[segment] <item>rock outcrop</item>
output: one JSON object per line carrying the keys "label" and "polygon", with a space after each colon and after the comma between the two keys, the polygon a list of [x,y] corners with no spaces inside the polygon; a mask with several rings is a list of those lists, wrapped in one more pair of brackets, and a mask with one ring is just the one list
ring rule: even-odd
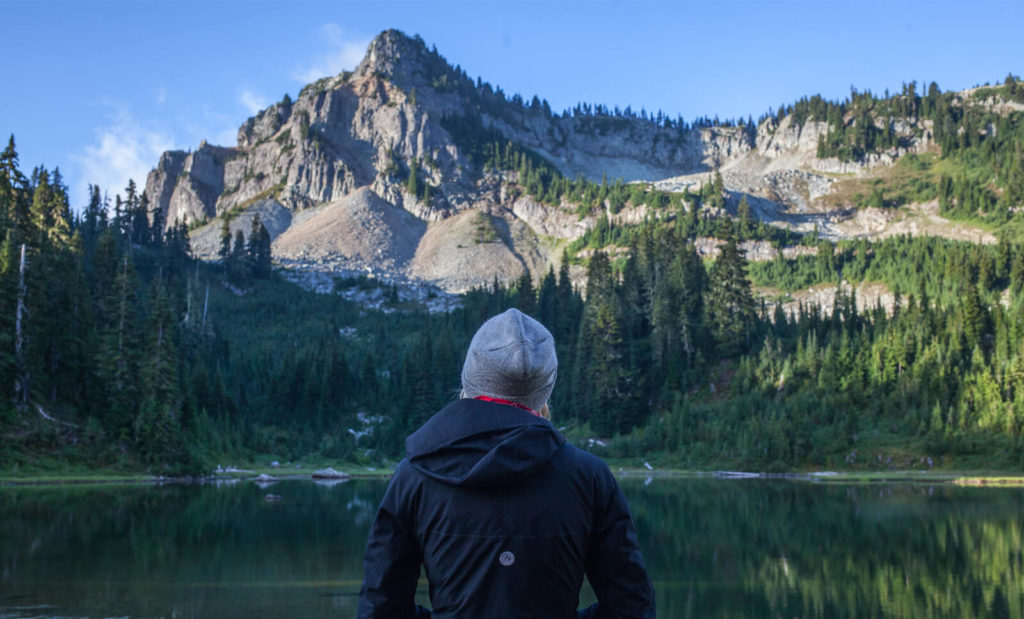
{"label": "rock outcrop", "polygon": [[[835,209],[823,209],[820,198],[831,191],[837,173],[856,174],[927,147],[931,132],[916,126],[897,126],[908,147],[854,164],[816,157],[818,141],[827,128],[823,123],[768,119],[757,126],[691,128],[631,114],[553,114],[544,101],[508,100],[500,90],[470,78],[416,38],[391,29],[376,37],[356,70],[306,85],[294,101],[287,97],[242,123],[233,148],[201,144],[193,152],[165,152],[148,178],[145,191],[153,207],[163,210],[167,226],[181,221],[193,227],[193,248],[200,257],[215,259],[223,217],[247,234],[257,212],[272,236],[274,257],[283,265],[316,265],[326,272],[370,274],[392,280],[431,283],[451,292],[519,276],[525,267],[538,274],[559,258],[563,247],[595,224],[594,215],[578,216],[570,203],[553,208],[509,189],[515,174],[483,173],[464,140],[452,135],[452,119],[469,119],[482,130],[537,153],[568,177],[650,182],[667,191],[695,189],[720,169],[732,208],[746,195],[755,216],[782,226],[840,234]],[[641,220],[649,214],[646,205],[632,205],[617,216],[620,221]]]}

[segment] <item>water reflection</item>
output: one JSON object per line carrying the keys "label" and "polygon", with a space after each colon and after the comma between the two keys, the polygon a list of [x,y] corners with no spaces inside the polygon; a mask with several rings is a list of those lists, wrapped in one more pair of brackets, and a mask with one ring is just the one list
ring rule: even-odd
{"label": "water reflection", "polygon": [[271,490],[280,500],[266,501],[268,491],[251,482],[219,486],[145,486],[0,489],[0,559],[2,566],[0,613],[10,616],[36,616],[28,612],[11,608],[50,603],[58,608],[42,613],[81,616],[284,617],[353,614],[361,576],[360,559],[368,525],[386,482],[372,481],[326,487],[306,481],[281,481]]}
{"label": "water reflection", "polygon": [[[1021,537],[1024,526],[1024,492],[1014,489],[985,489],[914,485],[822,485],[755,480],[683,480],[641,478],[624,481],[657,593],[660,617],[727,617],[1024,616],[1024,560]],[[0,617],[73,616],[284,617],[353,616],[361,574],[360,558],[368,526],[387,482],[362,480],[330,485],[284,480],[265,490],[250,482],[198,486],[0,487]]]}
{"label": "water reflection", "polygon": [[1024,492],[1014,489],[968,489],[946,486],[892,485],[826,485],[748,480],[657,480],[648,486],[626,483],[646,557],[658,589],[659,615],[667,617],[970,617],[993,616],[1021,617],[1024,613],[1024,570],[1021,547]]}

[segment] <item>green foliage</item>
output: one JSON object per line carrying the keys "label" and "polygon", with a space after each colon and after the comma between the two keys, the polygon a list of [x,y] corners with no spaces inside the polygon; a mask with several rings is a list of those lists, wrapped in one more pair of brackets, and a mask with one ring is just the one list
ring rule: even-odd
{"label": "green foliage", "polygon": [[[818,97],[802,100],[783,110],[799,124],[812,120],[827,122],[827,133],[819,139],[817,156],[836,157],[845,161],[860,161],[871,155],[908,147],[912,138],[922,139],[927,126],[931,139],[941,147],[941,159],[937,161],[909,155],[894,168],[899,177],[895,182],[872,186],[870,193],[857,196],[854,202],[857,206],[897,206],[911,202],[924,202],[938,198],[943,215],[960,219],[972,219],[998,224],[1019,218],[1020,206],[1024,201],[1024,111],[1003,112],[990,105],[990,101],[1018,101],[1022,95],[1018,80],[1011,73],[1002,86],[979,89],[966,98],[952,92],[942,93],[934,82],[929,85],[927,94],[917,94],[916,83],[905,84],[900,94],[880,98],[853,90],[850,98],[842,102],[827,102]],[[900,133],[894,128],[898,120],[903,124]]]}
{"label": "green foliage", "polygon": [[[719,173],[695,193],[666,194],[643,184],[565,178],[537,153],[502,138],[485,119],[500,94],[464,80],[461,71],[439,64],[428,71],[435,88],[475,91],[479,109],[441,122],[480,175],[499,175],[513,192],[596,216],[596,226],[570,247],[590,255],[585,296],[571,286],[568,251],[557,272],[469,291],[460,309],[446,314],[371,311],[332,295],[316,295],[269,276],[269,235],[257,218],[247,231],[221,230],[224,270],[191,262],[185,232],[146,219],[146,197],[131,183],[109,218],[97,188],[81,217],[70,214],[60,175],[40,168],[27,178],[18,171],[13,139],[0,158],[0,376],[5,386],[0,411],[5,454],[74,453],[108,465],[144,466],[157,471],[200,471],[220,454],[274,453],[288,459],[314,453],[368,464],[400,458],[403,438],[455,395],[464,348],[483,320],[513,305],[538,317],[555,335],[560,379],[551,403],[557,423],[581,439],[605,437],[614,456],[662,458],[685,466],[725,465],[770,470],[812,466],[865,468],[889,465],[885,458],[984,459],[1009,468],[1024,466],[1024,247],[1012,233],[991,247],[918,237],[816,244],[817,254],[748,265],[738,247],[743,239],[765,239],[777,246],[798,238],[755,221],[749,198],[726,193]],[[955,105],[935,87],[921,97],[909,85],[901,95],[879,99],[856,91],[844,105],[812,98],[779,112],[831,123],[822,152],[853,158],[901,146],[891,118],[929,119],[943,155],[904,156],[889,175],[865,182],[854,202],[889,207],[937,199],[944,215],[979,219],[1013,232],[1021,199],[1021,115],[991,116],[979,109]],[[852,293],[840,294],[831,312],[807,305],[794,315],[756,303],[750,284],[788,291],[842,281],[883,283],[899,294],[895,308],[859,308]],[[392,151],[388,173],[420,199],[429,200],[429,186],[417,159],[404,166]],[[721,255],[707,268],[693,246],[697,237],[724,238]],[[15,354],[11,325],[19,299],[28,305],[23,353]],[[633,227],[616,223],[618,211],[643,204],[650,206],[651,219]],[[632,114],[599,114],[581,111],[591,124],[632,122]],[[493,223],[482,213],[476,223],[478,243],[496,239]],[[28,255],[27,285],[20,291],[17,252],[24,242]],[[1009,81],[984,97],[1018,97],[1019,86]],[[41,421],[28,403],[78,428]],[[531,114],[551,113],[540,100],[522,104]]]}
{"label": "green foliage", "polygon": [[755,307],[746,270],[746,262],[738,247],[731,226],[726,226],[724,243],[710,273],[707,305],[709,321],[712,333],[718,344],[720,353],[730,355],[745,349],[749,346],[756,318]]}
{"label": "green foliage", "polygon": [[497,239],[496,232],[492,218],[489,214],[481,211],[477,213],[474,219],[474,242],[478,244],[483,243],[489,243],[493,242]]}
{"label": "green foliage", "polygon": [[[109,219],[98,188],[90,187],[90,202],[80,217],[72,216],[59,172],[37,168],[29,180],[18,173],[12,139],[3,159],[14,167],[5,168],[0,191],[0,234],[4,239],[0,261],[0,314],[12,322],[14,338],[0,338],[6,353],[0,355],[0,373],[5,374],[0,421],[0,428],[16,453],[59,450],[82,441],[81,455],[99,465],[135,459],[160,471],[201,469],[181,448],[187,440],[180,420],[184,411],[177,344],[179,333],[177,288],[191,261],[183,227],[173,226],[164,233],[162,219],[149,220],[146,195],[138,195],[133,181],[116,200],[114,216]],[[22,250],[26,256],[24,272],[17,257]]]}
{"label": "green foliage", "polygon": [[628,205],[638,206],[644,204],[658,208],[674,207],[679,208],[683,196],[654,190],[645,184],[627,184],[619,179],[610,184],[606,178],[599,184],[580,177],[574,180],[566,178],[549,162],[533,150],[507,139],[497,129],[485,126],[482,116],[478,114],[463,115],[448,115],[442,118],[441,123],[472,164],[476,172],[486,174],[512,173],[519,188],[537,201],[555,206],[565,203],[573,204],[580,215],[605,211],[615,214]]}

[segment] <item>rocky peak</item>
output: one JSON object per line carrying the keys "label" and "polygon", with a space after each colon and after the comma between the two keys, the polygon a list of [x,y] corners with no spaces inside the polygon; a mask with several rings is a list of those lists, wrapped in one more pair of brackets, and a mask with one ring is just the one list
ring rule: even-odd
{"label": "rocky peak", "polygon": [[268,138],[276,133],[289,119],[292,112],[292,101],[288,98],[261,111],[257,115],[246,120],[239,129],[237,136],[238,147],[245,148],[253,146],[260,141]]}
{"label": "rocky peak", "polygon": [[[451,291],[518,277],[524,267],[540,273],[558,258],[564,245],[595,225],[597,214],[579,215],[571,201],[548,205],[524,194],[517,172],[483,169],[480,143],[506,142],[543,158],[565,177],[653,182],[666,191],[695,190],[720,169],[732,207],[744,194],[757,217],[798,229],[830,224],[822,200],[837,180],[833,173],[862,174],[872,166],[887,165],[906,152],[927,147],[929,133],[895,124],[906,145],[860,163],[817,158],[818,138],[829,130],[824,122],[768,119],[756,128],[744,126],[687,127],[632,114],[585,109],[574,114],[557,115],[538,99],[528,102],[471,79],[418,37],[389,29],[375,38],[355,71],[325,78],[304,87],[294,101],[287,97],[246,120],[239,129],[236,149],[202,144],[193,152],[166,152],[148,179],[146,192],[155,208],[163,209],[166,223],[208,224],[193,231],[193,245],[201,256],[215,258],[222,216],[244,232],[257,211],[274,239],[274,254],[281,264],[302,265],[325,272],[368,273],[386,280],[428,282]],[[634,204],[616,217],[622,222],[640,221],[649,214],[643,205]]]}
{"label": "rocky peak", "polygon": [[392,29],[383,32],[370,43],[366,54],[354,72],[355,77],[377,76],[386,79],[397,86],[404,89],[419,86],[429,86],[431,73],[449,71],[452,67],[435,51],[428,50],[426,44],[420,36],[411,37],[398,30]]}

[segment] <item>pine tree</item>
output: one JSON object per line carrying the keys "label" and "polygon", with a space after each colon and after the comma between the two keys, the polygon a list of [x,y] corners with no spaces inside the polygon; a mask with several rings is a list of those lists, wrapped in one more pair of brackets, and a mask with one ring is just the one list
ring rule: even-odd
{"label": "pine tree", "polygon": [[260,279],[269,278],[272,273],[269,234],[257,213],[252,220],[249,240],[247,246],[247,257],[252,270],[253,277]]}
{"label": "pine tree", "polygon": [[250,282],[252,275],[252,264],[247,253],[245,236],[240,228],[235,234],[233,247],[228,262],[228,277],[234,283],[242,285],[246,285]]}
{"label": "pine tree", "polygon": [[178,422],[181,400],[181,387],[178,380],[177,322],[173,309],[173,303],[161,279],[155,279],[150,295],[152,307],[147,326],[145,354],[139,371],[143,390],[141,404],[133,425],[135,443],[144,459],[151,464],[172,462],[179,455],[181,435]]}
{"label": "pine tree", "polygon": [[545,325],[548,329],[554,332],[557,318],[557,288],[556,277],[552,266],[541,282],[537,297],[537,307],[536,316],[541,323]]}
{"label": "pine tree", "polygon": [[599,250],[593,254],[588,265],[586,292],[586,303],[596,305],[603,303],[609,303],[613,300],[614,288],[614,281],[610,262],[606,254]]}
{"label": "pine tree", "polygon": [[743,195],[737,207],[737,211],[739,230],[739,237],[743,239],[750,238],[754,228],[754,223],[751,214],[750,206],[746,195]]}
{"label": "pine tree", "polygon": [[967,346],[972,347],[981,345],[982,335],[988,332],[989,317],[981,302],[977,287],[973,280],[969,280],[966,292],[963,298],[961,309],[964,333],[967,339]]}
{"label": "pine tree", "polygon": [[710,273],[707,307],[709,323],[718,346],[719,355],[730,356],[739,353],[749,345],[756,317],[755,306],[746,269],[746,260],[737,245],[732,226],[727,224],[724,231],[725,242],[720,249],[720,253],[713,266]]}
{"label": "pine tree", "polygon": [[18,168],[18,158],[13,133],[6,147],[0,155],[0,231],[13,230],[15,235],[11,242],[16,243],[31,240],[30,216],[31,193],[29,189],[29,181]]}
{"label": "pine tree", "polygon": [[251,221],[250,232],[246,249],[247,256],[250,262],[254,264],[258,262],[259,254],[259,231],[262,224],[260,218],[259,213],[255,213]]}
{"label": "pine tree", "polygon": [[1018,248],[1011,258],[1009,276],[1011,294],[1018,295],[1024,287],[1024,249]]}
{"label": "pine tree", "polygon": [[82,337],[87,331],[85,321],[91,309],[82,301],[88,298],[88,288],[80,257],[82,253],[81,235],[75,235],[59,245],[50,244],[42,250],[35,252],[27,278],[27,303],[33,310],[29,315],[26,326],[32,345],[28,350],[36,392],[51,403],[57,400],[59,389],[68,394],[79,387],[71,378],[85,363]]}
{"label": "pine tree", "polygon": [[676,318],[680,344],[688,366],[692,366],[704,344],[705,318],[705,290],[707,285],[707,276],[703,264],[693,245],[688,244],[677,255],[670,267],[669,276],[673,288],[678,294],[678,311]]}
{"label": "pine tree", "polygon": [[625,389],[620,400],[620,413],[618,417],[618,426],[621,431],[625,431],[641,423],[643,417],[642,394],[648,393],[650,388],[648,380],[651,376],[651,356],[650,337],[652,329],[650,319],[651,294],[646,279],[641,272],[638,255],[639,251],[634,245],[624,267],[620,285],[617,290],[616,299],[616,316],[621,327],[624,368],[632,380],[629,388]]}
{"label": "pine tree", "polygon": [[41,248],[48,239],[49,232],[54,225],[53,204],[56,200],[53,189],[50,184],[49,172],[44,168],[34,170],[35,181],[30,209],[30,230],[28,238],[33,247]]}
{"label": "pine tree", "polygon": [[102,198],[100,188],[96,185],[90,184],[88,187],[89,202],[85,209],[80,228],[87,248],[92,248],[99,234],[101,226],[101,211],[103,207]]}
{"label": "pine tree", "polygon": [[105,425],[115,431],[129,431],[137,409],[139,388],[138,373],[138,342],[136,318],[138,314],[135,270],[126,253],[121,258],[113,285],[102,293],[105,297],[103,305],[107,312],[102,314],[104,322],[101,326],[100,344],[96,356],[96,369],[98,377],[105,388],[107,396],[103,414]]}
{"label": "pine tree", "polygon": [[15,318],[17,302],[18,284],[19,252],[13,241],[13,231],[8,231],[0,246],[0,420],[4,417],[8,407],[13,400],[17,369],[15,355]]}
{"label": "pine tree", "polygon": [[576,390],[585,396],[578,396],[583,407],[579,412],[585,421],[589,421],[594,431],[600,436],[609,436],[630,430],[634,419],[633,374],[626,366],[619,322],[616,318],[613,304],[606,302],[588,308],[584,315],[581,339],[585,342],[580,349],[584,354],[576,359],[578,371]]}
{"label": "pine tree", "polygon": [[59,169],[55,169],[52,176],[44,169],[40,169],[39,179],[35,187],[31,209],[31,218],[38,235],[35,246],[40,247],[45,243],[49,242],[61,247],[65,246],[70,238],[71,217],[66,188],[63,184]]}
{"label": "pine tree", "polygon": [[226,270],[231,256],[231,249],[232,237],[229,220],[225,216],[222,220],[220,235],[220,244],[218,252],[219,257]]}
{"label": "pine tree", "polygon": [[265,279],[271,278],[272,272],[272,243],[270,235],[265,226],[261,223],[258,233],[258,259],[254,267],[256,276]]}
{"label": "pine tree", "polygon": [[528,268],[524,268],[517,284],[517,288],[516,307],[524,313],[533,316],[536,312],[536,298],[531,275]]}
{"label": "pine tree", "polygon": [[569,261],[567,253],[563,253],[559,271],[556,292],[556,317],[553,334],[557,343],[561,342],[567,346],[576,325],[581,307],[578,296],[574,291],[570,277]]}

